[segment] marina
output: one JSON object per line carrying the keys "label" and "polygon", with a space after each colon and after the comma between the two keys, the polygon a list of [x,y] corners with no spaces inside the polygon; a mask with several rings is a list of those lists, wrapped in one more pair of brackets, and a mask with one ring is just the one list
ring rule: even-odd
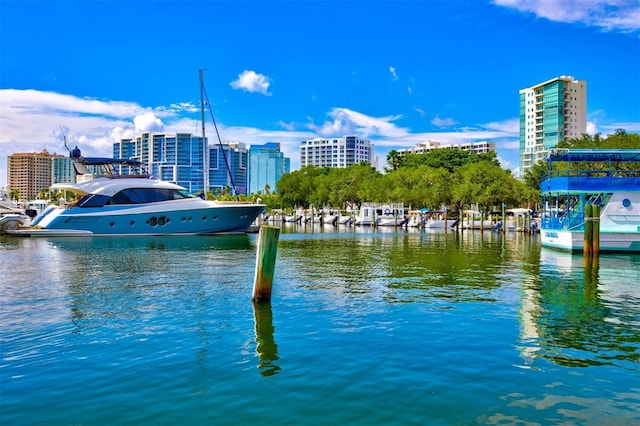
{"label": "marina", "polygon": [[257,419],[268,424],[633,424],[640,421],[639,375],[640,259],[637,254],[601,254],[598,265],[583,263],[583,257],[542,247],[539,234],[357,226],[336,228],[287,224],[280,235],[271,304],[252,304],[251,292],[256,254],[256,235],[28,238],[0,235],[0,257],[4,278],[0,284],[2,364],[2,422],[8,424],[253,424]]}

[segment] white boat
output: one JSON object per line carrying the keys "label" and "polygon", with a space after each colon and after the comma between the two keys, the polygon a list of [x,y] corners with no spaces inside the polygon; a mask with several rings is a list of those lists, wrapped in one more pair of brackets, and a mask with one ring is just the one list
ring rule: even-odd
{"label": "white boat", "polygon": [[409,214],[409,219],[407,223],[407,227],[416,228],[423,228],[426,222],[426,219],[420,211],[410,211]]}
{"label": "white boat", "polygon": [[283,218],[283,222],[286,223],[302,223],[304,216],[304,210],[300,208],[296,210],[296,211],[289,215],[285,215]]}
{"label": "white boat", "polygon": [[433,212],[429,212],[427,215],[427,218],[425,222],[425,228],[435,228],[444,229],[454,221],[448,220],[448,222],[445,218],[446,211],[437,211]]}
{"label": "white boat", "polygon": [[543,209],[541,219],[541,242],[543,246],[572,251],[583,251],[584,247],[585,214],[587,205],[597,205],[601,211],[599,217],[589,219],[599,222],[599,250],[606,252],[640,252],[640,149],[607,150],[555,149],[548,153],[544,164],[546,172],[541,183],[542,203]]}
{"label": "white boat", "polygon": [[[438,228],[442,229],[446,228],[447,222],[447,221],[446,220],[442,219],[429,218],[425,223],[424,227],[427,228]],[[448,221],[450,223],[452,223],[452,221]]]}
{"label": "white boat", "polygon": [[484,219],[482,215],[479,211],[473,210],[465,210],[462,217],[461,222],[463,229],[481,229],[490,230],[492,227],[492,219]]}
{"label": "white boat", "polygon": [[350,226],[354,224],[355,220],[354,216],[350,215],[339,215],[338,217],[337,224],[340,225]]}
{"label": "white boat", "polygon": [[[32,220],[30,226],[6,230],[7,234],[31,236],[128,235],[185,235],[245,232],[266,207],[262,204],[208,201],[194,195],[179,185],[151,178],[147,174],[104,174],[76,184],[57,184],[52,186],[53,190],[63,190],[75,193],[78,200],[68,204],[52,205]],[[109,164],[125,165],[131,168],[141,166],[135,160],[102,159],[82,159],[83,164],[103,167]],[[114,172],[114,167],[105,167]]]}
{"label": "white boat", "polygon": [[506,216],[506,222],[504,226],[507,231],[514,231],[521,232],[528,231],[527,226],[529,226],[533,229],[538,227],[536,222],[532,216],[533,210],[526,208],[514,208],[505,210]]}
{"label": "white boat", "polygon": [[379,205],[372,203],[363,203],[355,219],[355,225],[396,226],[403,226],[409,219],[405,217],[403,204],[392,203],[392,204]]}
{"label": "white boat", "polygon": [[321,223],[324,225],[337,225],[340,217],[339,212],[330,211],[332,210],[327,211],[326,210],[322,212]]}
{"label": "white boat", "polygon": [[8,230],[16,229],[20,227],[24,227],[30,225],[31,218],[26,214],[24,210],[19,208],[17,204],[4,200],[0,200],[0,234],[4,233]]}

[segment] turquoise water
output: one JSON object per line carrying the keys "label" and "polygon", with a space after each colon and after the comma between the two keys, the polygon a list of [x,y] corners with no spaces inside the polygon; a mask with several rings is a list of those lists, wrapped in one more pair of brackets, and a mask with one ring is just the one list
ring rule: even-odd
{"label": "turquoise water", "polygon": [[358,425],[491,424],[544,425],[550,424],[621,425],[640,423],[640,256],[602,255],[598,266],[585,265],[581,256],[541,249],[537,237],[492,234],[358,229],[344,232],[284,228],[279,241],[272,303],[256,306],[251,302],[257,235],[190,237],[20,239],[0,236],[0,307],[1,379],[0,418],[2,425],[92,425],[115,424],[193,425],[210,424]]}

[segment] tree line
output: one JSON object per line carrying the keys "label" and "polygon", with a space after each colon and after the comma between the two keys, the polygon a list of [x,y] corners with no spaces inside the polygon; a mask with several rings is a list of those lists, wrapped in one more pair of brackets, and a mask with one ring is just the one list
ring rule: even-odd
{"label": "tree line", "polygon": [[[537,195],[512,175],[511,171],[502,169],[494,152],[479,155],[453,148],[439,150],[424,154],[407,154],[398,159],[387,158],[393,167],[385,173],[379,172],[366,162],[343,168],[306,166],[283,176],[277,184],[277,194],[263,194],[262,198],[268,208],[292,209],[297,207],[308,208],[312,205],[318,208],[325,206],[342,209],[366,202],[389,203],[400,203],[415,209],[426,208],[434,211],[439,210],[444,206],[452,210],[462,210],[465,205],[476,204],[484,206],[483,210],[503,204],[516,205],[537,200]],[[396,154],[392,150],[390,158]]]}
{"label": "tree line", "polygon": [[[534,207],[540,198],[540,181],[543,169],[542,162],[537,163],[527,172],[522,180],[516,178],[510,170],[501,168],[495,152],[477,154],[453,148],[443,148],[423,154],[401,154],[392,150],[386,158],[390,167],[382,174],[365,162],[345,168],[307,166],[282,176],[277,185],[277,192],[272,194],[268,188],[261,194],[254,194],[248,198],[260,197],[268,208],[290,209],[328,206],[341,209],[366,202],[389,203],[403,203],[406,208],[440,210],[443,205],[454,211],[459,211],[472,204],[478,204],[482,210],[500,209],[503,203],[508,207]],[[603,138],[599,133],[593,136],[586,134],[579,138],[562,141],[558,148],[622,149],[640,149],[640,135],[627,133],[620,128],[612,135]]]}

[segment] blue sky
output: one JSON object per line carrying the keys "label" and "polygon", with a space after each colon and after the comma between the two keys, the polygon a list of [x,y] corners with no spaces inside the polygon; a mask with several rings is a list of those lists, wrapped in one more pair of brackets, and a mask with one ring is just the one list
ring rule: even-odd
{"label": "blue sky", "polygon": [[[59,1],[1,0],[0,5],[0,186],[6,184],[6,157],[13,153],[47,150],[67,155],[62,143],[61,127],[72,145],[78,145],[86,156],[111,156],[112,142],[147,131],[200,133],[198,69],[205,69],[205,84],[222,140],[258,144],[280,141],[295,170],[299,166],[298,142],[315,137],[339,137],[350,133],[372,140],[382,170],[390,149],[409,148],[428,140],[450,143],[493,140],[504,167],[518,172],[519,90],[564,74],[587,81],[588,132],[609,134],[619,127],[631,132],[640,132],[640,3],[636,0],[588,0],[266,1]],[[216,138],[209,118],[207,135],[212,142]]]}

